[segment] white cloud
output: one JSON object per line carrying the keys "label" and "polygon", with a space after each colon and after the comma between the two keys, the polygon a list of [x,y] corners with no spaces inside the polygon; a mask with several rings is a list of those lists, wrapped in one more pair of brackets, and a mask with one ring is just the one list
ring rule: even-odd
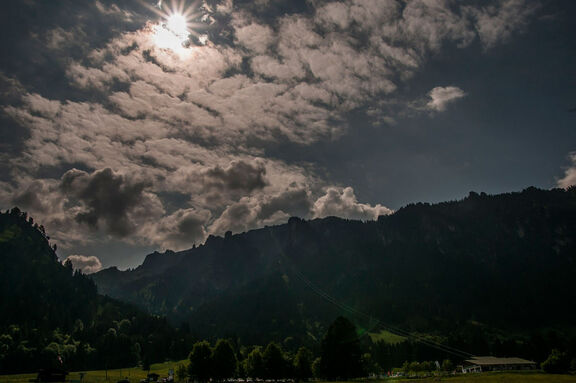
{"label": "white cloud", "polygon": [[576,186],[576,152],[570,153],[569,158],[572,163],[571,167],[566,168],[565,173],[563,177],[557,181],[557,185],[562,188],[567,188],[571,186]]}
{"label": "white cloud", "polygon": [[466,96],[466,93],[461,89],[457,87],[451,86],[446,87],[436,87],[432,89],[429,93],[430,100],[426,106],[431,110],[440,112],[445,111],[448,105],[451,104],[457,100]]}
{"label": "white cloud", "polygon": [[314,217],[322,218],[329,216],[335,216],[352,219],[363,220],[375,220],[381,215],[388,215],[394,212],[392,210],[379,204],[372,206],[368,204],[359,203],[352,187],[347,187],[343,189],[331,187],[326,190],[326,194],[318,199],[313,205]]}
{"label": "white cloud", "polygon": [[95,256],[74,255],[70,255],[63,261],[70,260],[75,270],[81,270],[85,274],[91,274],[97,272],[102,269],[102,264],[99,258]]}
{"label": "white cloud", "polygon": [[257,23],[250,23],[250,24],[236,27],[235,32],[237,42],[242,46],[258,54],[262,54],[266,52],[275,39],[274,33],[270,27],[265,25],[261,25]]}
{"label": "white cloud", "polygon": [[479,38],[485,49],[489,49],[499,44],[509,41],[513,34],[525,29],[531,17],[540,7],[540,2],[532,0],[500,0],[494,4],[483,7],[464,7],[464,12],[468,14],[473,19]]}
{"label": "white cloud", "polygon": [[[192,46],[181,55],[155,46],[152,23],[98,43],[80,62],[61,54],[73,35],[79,40],[94,38],[90,30],[53,28],[42,40],[56,59],[62,57],[69,83],[90,96],[85,101],[56,99],[22,89],[10,95],[18,100],[2,110],[29,131],[20,155],[6,160],[14,178],[0,187],[0,203],[18,201],[40,219],[58,242],[67,246],[87,240],[86,229],[103,239],[110,235],[169,248],[182,248],[201,241],[207,234],[246,230],[264,225],[284,222],[291,214],[305,218],[334,215],[367,220],[392,211],[381,205],[372,206],[358,202],[353,189],[337,187],[318,177],[309,163],[290,164],[274,156],[270,149],[280,142],[304,146],[341,137],[350,128],[345,123],[348,112],[366,107],[370,119],[393,122],[395,116],[381,105],[402,103],[396,91],[406,86],[425,61],[449,43],[464,47],[478,37],[485,47],[491,47],[525,27],[531,12],[521,10],[522,0],[503,0],[490,7],[465,7],[449,0],[353,0],[309,2],[313,13],[280,16],[269,25],[250,12],[250,7],[227,0],[213,7],[213,20],[226,20],[222,37],[235,44]],[[439,112],[466,94],[456,86],[433,88],[427,108]],[[128,21],[138,17],[115,6],[107,8],[95,2],[99,14]],[[185,196],[179,206],[169,207],[165,195],[173,193]],[[111,206],[105,197],[111,193],[125,202],[120,206]],[[90,48],[92,41],[77,41],[84,51]]]}

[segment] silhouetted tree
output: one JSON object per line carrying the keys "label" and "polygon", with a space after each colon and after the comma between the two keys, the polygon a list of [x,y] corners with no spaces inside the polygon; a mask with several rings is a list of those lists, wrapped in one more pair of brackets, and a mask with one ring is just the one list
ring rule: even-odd
{"label": "silhouetted tree", "polygon": [[312,367],[313,357],[312,352],[305,347],[301,347],[294,358],[294,374],[297,381],[306,381],[312,377]]}
{"label": "silhouetted tree", "polygon": [[237,359],[233,349],[228,340],[219,339],[217,342],[212,355],[212,377],[219,381],[234,377],[237,367]]}
{"label": "silhouetted tree", "polygon": [[341,379],[346,380],[349,378],[358,377],[363,375],[362,362],[362,354],[360,346],[360,341],[357,335],[355,326],[350,321],[343,317],[338,317],[331,325],[322,341],[321,350],[321,362],[320,366],[321,374],[326,378],[330,380]]}
{"label": "silhouetted tree", "polygon": [[189,362],[188,370],[189,376],[201,382],[205,382],[209,380],[211,372],[212,352],[211,348],[209,343],[205,341],[201,341],[194,344],[192,351],[189,356]]}
{"label": "silhouetted tree", "polygon": [[66,259],[63,264],[64,266],[70,273],[71,275],[73,272],[73,265],[70,259]]}
{"label": "silhouetted tree", "polygon": [[264,377],[268,379],[278,379],[284,377],[286,364],[283,353],[279,346],[275,343],[271,343],[267,345],[267,346],[262,356],[264,373]]}
{"label": "silhouetted tree", "polygon": [[322,378],[321,363],[321,358],[319,357],[315,359],[311,366],[313,375],[316,379],[320,379]]}
{"label": "silhouetted tree", "polygon": [[253,378],[261,378],[265,376],[264,371],[262,353],[260,347],[255,347],[248,355],[245,362],[245,368],[247,376]]}

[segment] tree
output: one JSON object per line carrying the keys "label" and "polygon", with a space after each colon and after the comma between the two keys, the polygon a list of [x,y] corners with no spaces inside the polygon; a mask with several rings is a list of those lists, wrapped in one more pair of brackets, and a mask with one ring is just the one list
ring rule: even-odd
{"label": "tree", "polygon": [[444,371],[450,372],[454,370],[454,365],[450,359],[446,359],[442,361],[441,369]]}
{"label": "tree", "polygon": [[271,379],[275,380],[284,377],[286,364],[283,353],[279,346],[275,343],[271,343],[267,345],[267,346],[262,356],[263,366],[264,378]]}
{"label": "tree", "polygon": [[63,266],[70,272],[71,275],[73,272],[73,265],[70,259],[66,259],[64,262]]}
{"label": "tree", "polygon": [[357,335],[355,326],[350,321],[343,317],[338,317],[330,326],[321,344],[321,363],[320,367],[322,376],[330,380],[341,379],[345,380],[363,375],[362,360],[362,353],[360,345],[360,341]]}
{"label": "tree", "polygon": [[305,347],[301,347],[298,351],[294,359],[294,367],[295,377],[297,381],[306,381],[312,377],[312,367],[313,357],[312,352]]}
{"label": "tree", "polygon": [[541,365],[542,369],[548,373],[558,373],[567,372],[569,368],[570,364],[569,359],[566,353],[562,352],[557,349],[553,349],[548,357]]}
{"label": "tree", "polygon": [[321,363],[321,358],[319,357],[315,359],[311,366],[313,375],[316,379],[318,379],[322,378]]}
{"label": "tree", "polygon": [[184,381],[188,375],[188,372],[186,366],[183,364],[178,364],[178,365],[176,369],[176,376],[179,382],[180,381]]}
{"label": "tree", "polygon": [[193,345],[193,349],[188,358],[190,363],[189,362],[188,370],[189,376],[201,382],[207,382],[210,377],[211,369],[212,355],[212,351],[209,343],[205,341],[201,341],[203,342],[198,342]]}
{"label": "tree", "polygon": [[149,371],[150,369],[150,364],[151,366],[150,359],[147,357],[149,356],[144,356],[142,360],[142,370],[145,371]]}
{"label": "tree", "polygon": [[249,353],[246,362],[246,374],[250,377],[254,379],[256,378],[260,378],[264,377],[264,372],[262,355],[260,347],[256,347]]}
{"label": "tree", "polygon": [[212,355],[212,377],[219,381],[233,377],[237,368],[237,359],[233,349],[228,340],[219,339],[217,342]]}

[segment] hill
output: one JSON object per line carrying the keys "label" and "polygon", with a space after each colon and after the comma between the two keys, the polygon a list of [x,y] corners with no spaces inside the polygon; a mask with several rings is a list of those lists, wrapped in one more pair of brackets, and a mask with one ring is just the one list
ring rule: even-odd
{"label": "hill", "polygon": [[163,360],[169,353],[170,341],[179,337],[163,318],[154,317],[135,307],[98,294],[96,287],[92,280],[79,272],[73,272],[71,264],[61,265],[55,253],[55,245],[51,246],[43,228],[18,209],[0,214],[0,314],[0,373],[8,373],[32,371],[42,367],[58,367],[79,369],[113,367],[122,367],[135,364],[142,360]]}
{"label": "hill", "polygon": [[576,190],[529,188],[521,192],[493,195],[472,193],[462,200],[435,204],[411,204],[391,215],[367,222],[353,221],[332,217],[307,221],[292,217],[287,224],[223,237],[210,236],[204,245],[184,251],[149,254],[141,266],[131,271],[105,270],[91,276],[102,293],[136,304],[150,312],[167,316],[174,323],[187,322],[194,333],[201,337],[235,337],[245,344],[262,343],[272,340],[302,343],[313,342],[323,334],[326,324],[339,314],[350,316],[366,332],[378,333],[383,327],[397,326],[408,331],[432,334],[446,342],[481,353],[499,349],[516,350],[523,341],[522,354],[539,358],[571,331],[576,315],[570,304],[576,297]]}

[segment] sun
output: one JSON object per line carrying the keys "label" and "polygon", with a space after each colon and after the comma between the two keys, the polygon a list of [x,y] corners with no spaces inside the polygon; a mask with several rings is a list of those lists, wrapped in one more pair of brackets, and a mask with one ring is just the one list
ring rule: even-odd
{"label": "sun", "polygon": [[202,36],[197,31],[201,25],[194,21],[200,18],[201,14],[196,10],[194,6],[185,6],[184,1],[177,2],[173,1],[171,5],[163,6],[160,0],[153,10],[160,16],[162,21],[153,27],[153,38],[156,46],[163,49],[169,49],[177,53],[183,53],[191,44],[193,40],[202,43]]}
{"label": "sun", "polygon": [[179,51],[184,48],[185,48],[190,34],[186,17],[182,14],[178,13],[173,13],[168,16],[165,21],[161,23],[154,28],[154,37],[155,45],[161,48],[170,49],[174,51]]}
{"label": "sun", "polygon": [[187,39],[189,34],[186,17],[183,14],[175,13],[170,15],[166,22],[165,28],[172,32],[177,38],[182,39]]}

